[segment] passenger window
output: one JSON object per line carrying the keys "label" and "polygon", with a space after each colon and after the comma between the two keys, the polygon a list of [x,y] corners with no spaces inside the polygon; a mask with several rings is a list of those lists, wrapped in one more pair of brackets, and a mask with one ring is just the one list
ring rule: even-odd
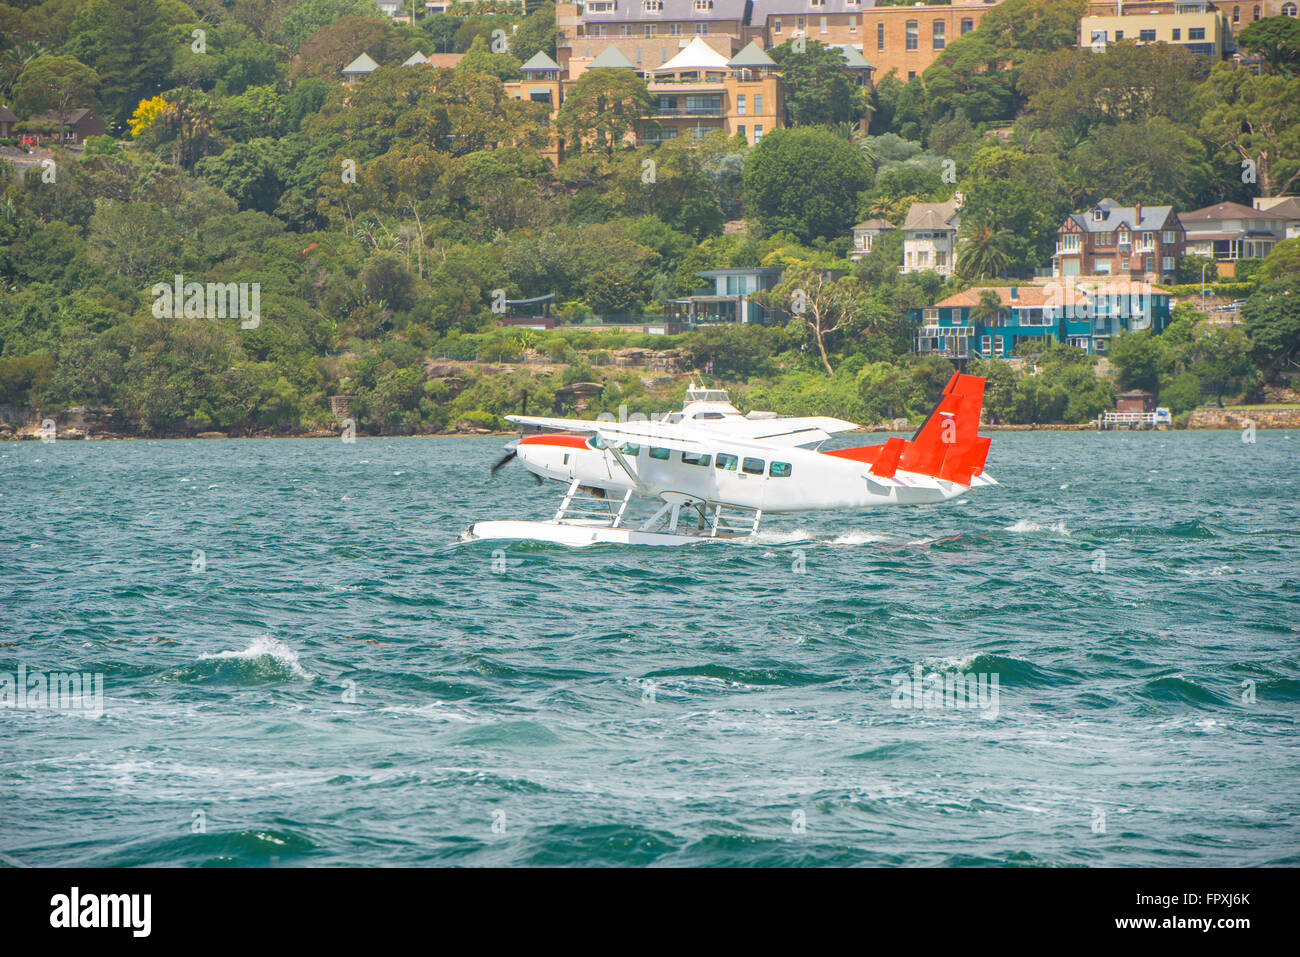
{"label": "passenger window", "polygon": [[738,457],[734,455],[726,453],[719,453],[716,457],[716,468],[720,470],[735,471],[738,463]]}
{"label": "passenger window", "polygon": [[712,455],[684,451],[682,454],[682,460],[684,464],[706,467],[710,465],[712,460]]}
{"label": "passenger window", "polygon": [[742,471],[749,474],[760,475],[764,474],[765,462],[761,459],[746,457],[743,462]]}
{"label": "passenger window", "polygon": [[622,455],[634,457],[638,456],[640,450],[638,445],[629,443],[626,443],[619,448]]}
{"label": "passenger window", "polygon": [[790,477],[792,468],[790,463],[778,462],[773,461],[770,465],[769,474],[772,477]]}
{"label": "passenger window", "polygon": [[670,449],[655,447],[650,447],[649,452],[649,457],[660,460],[668,460],[670,457]]}

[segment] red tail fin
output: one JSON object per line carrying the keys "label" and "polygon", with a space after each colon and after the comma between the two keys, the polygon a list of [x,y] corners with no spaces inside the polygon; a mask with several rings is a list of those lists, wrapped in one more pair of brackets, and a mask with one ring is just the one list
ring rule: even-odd
{"label": "red tail fin", "polygon": [[946,386],[941,400],[910,442],[906,442],[897,466],[905,470],[968,485],[973,476],[982,472],[990,443],[990,439],[978,436],[985,380],[981,377],[955,373]]}

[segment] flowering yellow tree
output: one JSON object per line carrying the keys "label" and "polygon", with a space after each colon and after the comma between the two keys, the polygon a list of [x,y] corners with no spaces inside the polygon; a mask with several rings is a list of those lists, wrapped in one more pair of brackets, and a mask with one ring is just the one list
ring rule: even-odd
{"label": "flowering yellow tree", "polygon": [[148,132],[168,108],[170,104],[160,95],[147,99],[141,100],[129,121],[130,130],[133,137],[138,137]]}

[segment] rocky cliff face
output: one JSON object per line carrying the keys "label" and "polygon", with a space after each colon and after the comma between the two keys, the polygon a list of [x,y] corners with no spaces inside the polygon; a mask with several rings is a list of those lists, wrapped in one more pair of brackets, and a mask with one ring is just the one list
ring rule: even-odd
{"label": "rocky cliff face", "polygon": [[57,413],[39,415],[28,409],[6,406],[0,408],[0,438],[35,439],[47,436],[52,432],[57,439],[73,439],[119,437],[127,432],[126,424],[119,409],[110,407],[102,408],[73,407]]}

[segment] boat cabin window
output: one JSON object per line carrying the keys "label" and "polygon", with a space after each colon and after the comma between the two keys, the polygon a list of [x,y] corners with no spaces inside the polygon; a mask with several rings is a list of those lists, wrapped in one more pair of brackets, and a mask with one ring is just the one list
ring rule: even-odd
{"label": "boat cabin window", "polygon": [[685,464],[706,467],[710,465],[712,460],[712,455],[706,454],[682,451],[682,462]]}
{"label": "boat cabin window", "polygon": [[742,467],[742,471],[749,474],[762,475],[765,469],[765,463],[762,459],[746,457],[743,462]]}
{"label": "boat cabin window", "polygon": [[790,463],[778,462],[773,461],[770,465],[769,474],[772,477],[789,477],[792,472],[792,467]]}
{"label": "boat cabin window", "polygon": [[670,449],[655,447],[650,447],[649,452],[649,456],[654,459],[663,460],[668,460],[670,457]]}
{"label": "boat cabin window", "polygon": [[706,420],[713,420],[725,418],[724,414],[719,412],[698,412],[693,415],[693,419]]}
{"label": "boat cabin window", "polygon": [[726,453],[719,453],[716,457],[716,468],[720,470],[736,471],[738,463],[738,456]]}
{"label": "boat cabin window", "polygon": [[620,453],[626,456],[635,457],[639,455],[640,448],[639,445],[628,443],[624,443],[619,449]]}

